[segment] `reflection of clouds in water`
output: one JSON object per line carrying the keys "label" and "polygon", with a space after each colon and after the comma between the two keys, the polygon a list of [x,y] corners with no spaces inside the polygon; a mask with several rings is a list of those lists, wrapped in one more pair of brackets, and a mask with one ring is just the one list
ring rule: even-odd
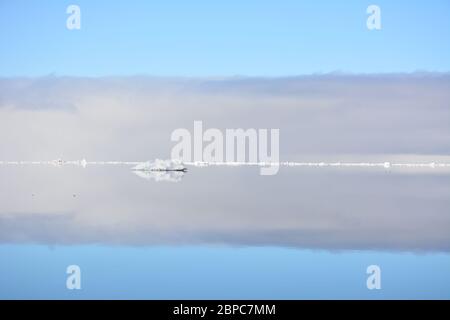
{"label": "reflection of clouds in water", "polygon": [[238,168],[218,167],[192,168],[189,175],[177,183],[150,183],[134,178],[127,167],[98,166],[85,168],[64,167],[60,170],[50,167],[1,169],[0,173],[5,180],[0,181],[2,196],[0,216],[0,242],[5,243],[29,243],[62,244],[94,243],[127,245],[190,244],[267,245],[336,250],[345,249],[370,249],[412,251],[450,251],[450,216],[447,211],[450,205],[448,177],[417,173],[407,174],[385,171],[341,171],[330,168],[319,171],[303,168],[285,170],[269,178],[260,176],[256,168]]}
{"label": "reflection of clouds in water", "polygon": [[[209,166],[204,168],[188,167],[192,172],[177,183],[148,183],[130,174],[130,166],[62,166],[57,169],[52,166],[0,166],[0,242],[5,243],[37,243],[60,244],[95,243],[133,245],[174,244],[194,244],[269,245],[332,249],[369,249],[427,251],[450,251],[450,187],[447,175],[438,168],[386,168],[383,164],[373,169],[319,166],[283,168],[276,176],[260,176],[256,167]],[[210,80],[133,78],[86,78],[0,79],[0,160],[17,159],[113,159],[115,163],[170,156],[170,134],[177,128],[192,129],[193,120],[201,120],[209,128],[280,128],[280,160],[304,162],[367,161],[401,163],[413,161],[422,163],[447,162],[450,145],[450,77],[444,73],[389,76],[320,76],[272,79],[247,78]]]}

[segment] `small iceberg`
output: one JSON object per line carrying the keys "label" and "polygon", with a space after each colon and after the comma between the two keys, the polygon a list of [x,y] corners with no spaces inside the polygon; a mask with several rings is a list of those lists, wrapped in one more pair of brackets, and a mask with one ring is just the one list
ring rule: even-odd
{"label": "small iceberg", "polygon": [[183,165],[182,161],[178,160],[164,160],[156,159],[155,161],[151,161],[143,162],[138,164],[134,167],[131,169],[134,171],[171,171],[186,172],[187,168]]}

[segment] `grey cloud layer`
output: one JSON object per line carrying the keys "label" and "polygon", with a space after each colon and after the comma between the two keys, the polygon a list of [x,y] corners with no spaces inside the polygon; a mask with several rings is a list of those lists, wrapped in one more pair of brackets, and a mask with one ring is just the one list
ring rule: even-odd
{"label": "grey cloud layer", "polygon": [[[332,75],[273,79],[246,78],[226,79],[175,79],[138,77],[122,78],[65,78],[51,77],[36,79],[4,79],[0,81],[0,108],[4,122],[10,114],[3,110],[22,110],[24,118],[37,117],[42,125],[53,125],[56,135],[70,136],[72,142],[83,146],[70,146],[76,155],[90,147],[94,147],[89,156],[104,157],[111,151],[117,156],[119,150],[105,150],[101,146],[113,138],[117,140],[124,155],[149,157],[149,152],[143,146],[165,146],[173,129],[183,127],[191,129],[193,120],[203,120],[205,126],[223,128],[281,128],[283,149],[285,155],[336,153],[391,153],[446,154],[450,147],[448,124],[450,120],[450,74],[414,74],[413,75],[353,76]],[[45,141],[36,141],[36,150],[51,149],[53,153],[61,146],[62,138],[45,135]],[[144,150],[140,153],[123,150],[129,139],[134,139],[136,148]],[[152,156],[157,157],[163,152],[168,155],[167,151],[158,147]],[[24,123],[23,133],[27,134],[32,128]],[[72,115],[64,115],[55,111],[71,111]],[[2,142],[1,149],[6,151],[10,146]],[[43,114],[52,113],[47,118]],[[49,123],[52,116],[55,122]]]}

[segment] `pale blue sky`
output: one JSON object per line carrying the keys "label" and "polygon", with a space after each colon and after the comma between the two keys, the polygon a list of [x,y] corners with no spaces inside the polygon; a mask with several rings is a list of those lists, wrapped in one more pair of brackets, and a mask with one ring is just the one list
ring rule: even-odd
{"label": "pale blue sky", "polygon": [[[275,76],[305,74],[337,71],[359,73],[411,72],[416,70],[437,71],[450,71],[450,2],[444,0],[386,1],[382,0],[372,1],[361,0],[341,1],[322,0],[316,1],[283,0],[279,1],[225,1],[221,3],[208,1],[51,1],[2,1],[0,5],[0,76],[37,76],[50,74],[95,76],[144,74],[168,76],[211,76],[246,75]],[[366,27],[366,7],[371,4],[380,5],[382,15],[382,31],[369,31]],[[81,9],[81,30],[66,30],[66,9],[69,4],[78,4]]]}

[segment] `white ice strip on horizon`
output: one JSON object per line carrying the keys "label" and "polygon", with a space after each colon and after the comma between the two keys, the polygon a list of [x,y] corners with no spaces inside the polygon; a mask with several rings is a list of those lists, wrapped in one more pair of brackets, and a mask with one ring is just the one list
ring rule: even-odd
{"label": "white ice strip on horizon", "polygon": [[89,165],[133,165],[133,170],[140,171],[158,171],[179,170],[185,168],[184,166],[204,167],[209,166],[251,166],[266,167],[270,166],[291,167],[336,167],[359,168],[429,168],[435,169],[438,168],[450,168],[450,163],[442,162],[391,162],[387,161],[381,162],[294,162],[290,161],[280,162],[211,162],[201,161],[185,162],[178,160],[163,160],[157,159],[154,161],[99,161],[73,160],[67,161],[58,159],[49,161],[0,161],[0,165],[51,165],[55,166],[72,165],[85,167]]}
{"label": "white ice strip on horizon", "polygon": [[54,166],[73,165],[85,167],[88,165],[136,165],[144,163],[143,161],[86,161],[85,159],[81,160],[71,160],[67,161],[58,159],[59,160],[41,161],[0,161],[0,165],[52,165]]}
{"label": "white ice strip on horizon", "polygon": [[183,162],[183,165],[200,167],[211,166],[256,166],[265,167],[270,166],[303,167],[359,167],[364,168],[373,167],[392,168],[390,167],[411,168],[450,168],[450,163],[431,162],[427,163],[403,163],[381,162],[207,162],[198,161],[194,162]]}

